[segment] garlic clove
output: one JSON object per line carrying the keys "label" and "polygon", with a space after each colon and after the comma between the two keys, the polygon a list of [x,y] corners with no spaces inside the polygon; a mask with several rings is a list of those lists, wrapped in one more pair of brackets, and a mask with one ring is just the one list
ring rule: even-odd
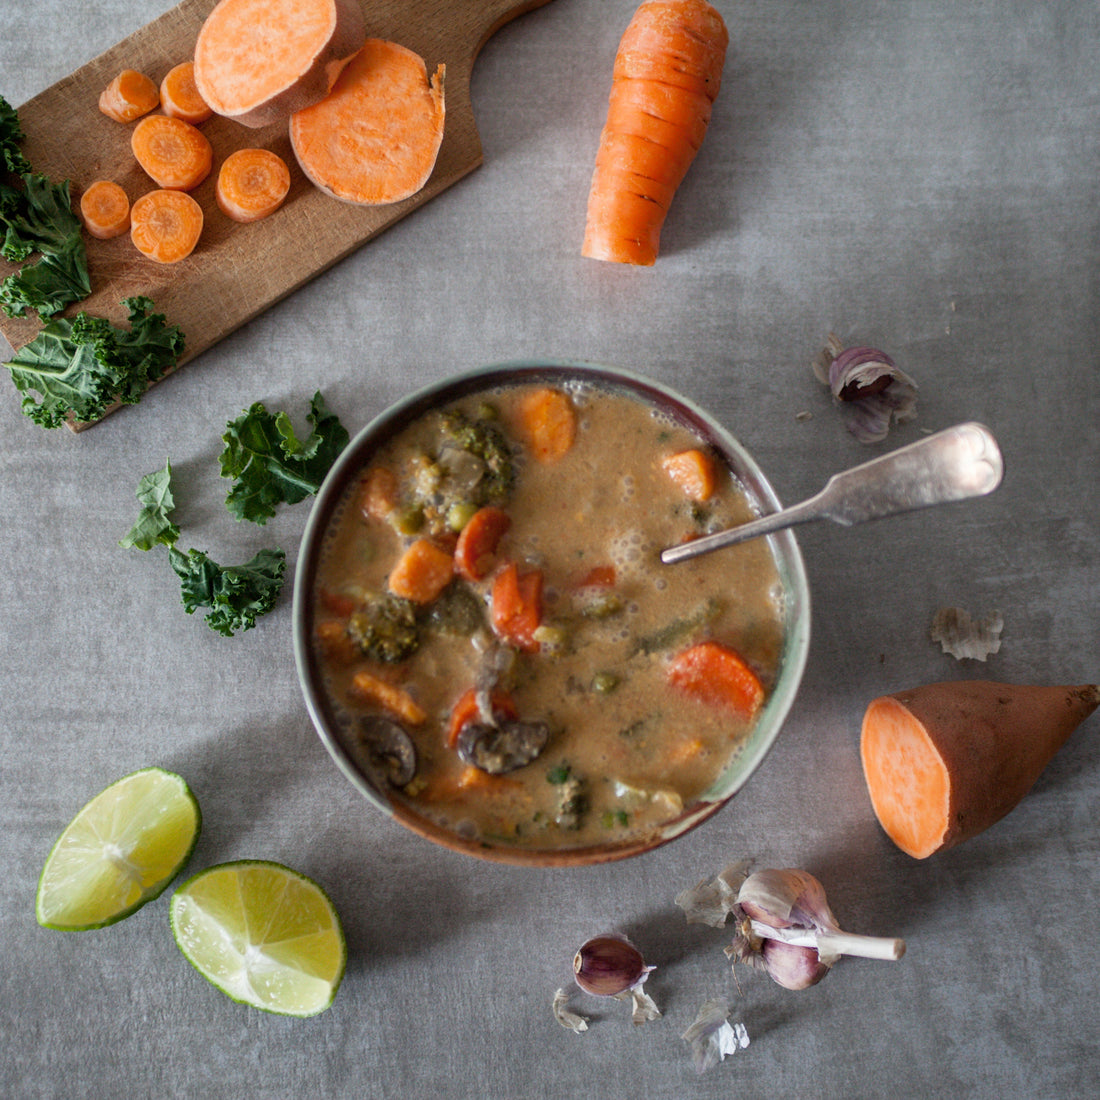
{"label": "garlic clove", "polygon": [[647,967],[640,952],[627,938],[614,934],[606,934],[589,939],[576,953],[573,962],[575,981],[582,990],[596,996],[620,996],[641,983],[653,967]]}
{"label": "garlic clove", "polygon": [[830,966],[822,961],[816,948],[789,944],[779,940],[769,939],[764,941],[761,949],[764,963],[770,978],[782,987],[793,990],[802,990],[818,983],[829,972]]}

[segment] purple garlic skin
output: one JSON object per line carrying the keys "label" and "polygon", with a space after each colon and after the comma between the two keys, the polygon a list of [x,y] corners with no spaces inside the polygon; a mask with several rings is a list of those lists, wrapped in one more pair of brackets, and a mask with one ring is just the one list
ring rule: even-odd
{"label": "purple garlic skin", "polygon": [[585,992],[599,996],[618,996],[638,984],[649,971],[640,952],[625,937],[609,934],[591,938],[574,955],[573,966],[576,984]]}
{"label": "purple garlic skin", "polygon": [[817,984],[829,971],[829,966],[822,962],[815,948],[791,945],[777,940],[764,939],[761,952],[766,970],[773,981],[786,989],[801,990]]}

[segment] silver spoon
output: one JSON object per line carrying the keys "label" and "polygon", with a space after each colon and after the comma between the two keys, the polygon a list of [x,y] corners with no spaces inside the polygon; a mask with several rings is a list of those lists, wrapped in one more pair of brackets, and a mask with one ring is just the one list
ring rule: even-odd
{"label": "silver spoon", "polygon": [[942,503],[968,499],[991,493],[999,484],[1003,475],[1003,458],[996,441],[989,429],[974,421],[950,427],[911,444],[831,477],[820,493],[800,503],[730,529],[699,538],[664,550],[660,556],[663,563],[673,563],[812,520],[828,519],[845,526]]}

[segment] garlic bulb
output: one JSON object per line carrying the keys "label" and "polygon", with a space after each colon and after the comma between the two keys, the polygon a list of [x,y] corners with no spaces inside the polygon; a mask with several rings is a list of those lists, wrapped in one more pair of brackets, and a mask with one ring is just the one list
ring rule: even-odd
{"label": "garlic bulb", "polygon": [[762,870],[748,876],[738,891],[736,906],[741,915],[733,943],[726,951],[728,957],[762,966],[777,983],[791,989],[802,989],[817,983],[842,955],[891,960],[900,959],[905,951],[905,940],[852,934],[842,931],[828,904],[823,885],[813,876],[802,869]]}
{"label": "garlic bulb", "polygon": [[675,902],[684,910],[688,923],[704,923],[721,928],[732,915],[736,934],[724,953],[735,963],[741,962],[764,971],[784,988],[803,989],[819,982],[842,955],[898,960],[905,952],[905,940],[855,935],[841,930],[829,906],[821,883],[807,871],[792,869],[764,870],[749,874],[747,860],[727,867],[718,876],[678,895]]}

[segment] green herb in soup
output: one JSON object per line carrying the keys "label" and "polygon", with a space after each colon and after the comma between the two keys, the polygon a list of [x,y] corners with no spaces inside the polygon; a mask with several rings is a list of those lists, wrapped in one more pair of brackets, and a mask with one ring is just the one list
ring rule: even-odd
{"label": "green herb in soup", "polygon": [[[580,384],[559,388],[528,384],[493,390],[420,417],[384,445],[348,491],[325,540],[317,579],[315,641],[326,687],[360,763],[395,800],[439,826],[469,838],[541,849],[573,848],[644,836],[700,801],[741,747],[775,680],[783,638],[780,579],[767,542],[761,540],[668,567],[658,560],[664,546],[752,518],[751,505],[729,469],[695,434],[631,395]],[[403,743],[400,769],[378,748],[379,728]]]}

